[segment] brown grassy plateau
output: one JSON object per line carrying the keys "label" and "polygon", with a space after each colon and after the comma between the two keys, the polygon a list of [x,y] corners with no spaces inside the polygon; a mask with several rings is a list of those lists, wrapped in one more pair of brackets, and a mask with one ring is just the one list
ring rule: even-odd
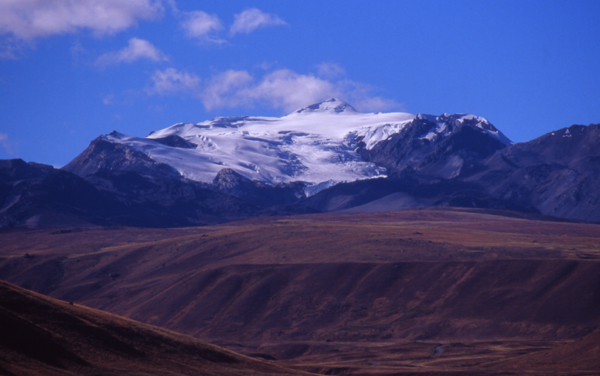
{"label": "brown grassy plateau", "polygon": [[517,375],[524,374],[600,374],[600,225],[560,222],[512,213],[440,208],[364,214],[337,214],[257,219],[211,227],[180,229],[129,229],[13,230],[0,233],[0,278],[62,300],[92,307],[205,340],[251,356],[272,359],[274,363],[316,373],[392,375],[455,374]]}

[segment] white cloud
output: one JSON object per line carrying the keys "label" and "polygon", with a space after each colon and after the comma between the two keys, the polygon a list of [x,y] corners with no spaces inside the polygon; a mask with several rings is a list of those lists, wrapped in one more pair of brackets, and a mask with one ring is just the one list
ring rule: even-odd
{"label": "white cloud", "polygon": [[222,43],[225,41],[212,37],[213,34],[223,29],[222,24],[218,16],[209,14],[202,11],[184,12],[184,19],[180,25],[183,29],[188,37],[200,39],[202,41],[218,43]]}
{"label": "white cloud", "polygon": [[193,74],[179,71],[173,68],[168,68],[162,71],[158,70],[151,76],[152,86],[147,90],[149,94],[163,94],[185,92],[187,91],[194,92],[198,89],[201,81],[199,77]]}
{"label": "white cloud", "polygon": [[155,61],[166,61],[168,60],[165,55],[148,41],[136,38],[131,38],[129,41],[128,46],[119,51],[105,54],[99,57],[96,62],[99,65],[103,66],[120,63],[130,63],[137,60],[144,59]]}
{"label": "white cloud", "polygon": [[341,97],[342,93],[337,89],[335,84],[311,75],[299,74],[288,69],[281,69],[270,73],[265,76],[255,85],[240,90],[237,94],[240,97],[247,98],[253,103],[266,105],[275,108],[280,108],[289,113],[297,109],[330,97]]}
{"label": "white cloud", "polygon": [[246,71],[236,71],[230,70],[221,74],[214,76],[206,87],[199,87],[197,92],[207,110],[214,110],[220,108],[235,108],[239,107],[250,108],[258,106],[263,106],[282,109],[285,113],[289,113],[299,108],[333,97],[348,101],[360,111],[369,112],[375,112],[395,110],[403,110],[403,106],[395,101],[372,95],[377,91],[373,87],[346,79],[334,80],[329,80],[310,74],[300,74],[288,69],[280,69],[268,73],[260,79],[256,79]]}
{"label": "white cloud", "polygon": [[209,109],[228,107],[232,107],[249,106],[251,99],[239,93],[249,86],[253,80],[252,76],[247,71],[241,71],[229,70],[212,78],[206,87],[200,92],[200,96],[205,107]]}
{"label": "white cloud", "polygon": [[199,98],[207,110],[218,110],[224,108],[251,108],[262,106],[282,110],[287,113],[314,103],[333,97],[347,101],[360,111],[373,112],[396,110],[403,110],[403,106],[395,101],[374,95],[375,89],[371,86],[355,82],[344,78],[340,79],[327,79],[311,74],[301,74],[288,69],[280,69],[266,73],[261,77],[255,77],[246,70],[229,70],[215,75],[204,81],[204,85],[200,85],[201,79],[195,75],[170,68],[163,71],[156,71],[152,78],[152,87],[148,92],[152,94],[165,94],[186,92]]}
{"label": "white cloud", "polygon": [[286,25],[286,22],[277,16],[265,13],[258,9],[254,8],[243,11],[242,13],[241,13],[234,16],[234,22],[230,29],[230,34],[233,35],[241,33],[248,34],[262,27],[271,26]]}
{"label": "white cloud", "polygon": [[5,151],[7,154],[11,155],[13,154],[13,150],[11,145],[8,139],[8,135],[1,133],[0,134],[0,147],[2,147]]}
{"label": "white cloud", "polygon": [[388,99],[373,95],[373,93],[377,91],[377,88],[371,85],[357,82],[347,79],[341,79],[336,82],[336,84],[344,94],[345,100],[352,104],[358,111],[365,112],[405,111],[404,106],[393,99]]}
{"label": "white cloud", "polygon": [[83,1],[65,0],[2,0],[0,4],[0,34],[11,34],[18,38],[27,40],[59,34],[73,33],[83,29],[92,30],[96,35],[112,34],[126,29],[136,24],[138,20],[150,20],[155,19],[162,15],[164,9],[160,1],[154,0],[87,0]]}
{"label": "white cloud", "polygon": [[174,15],[178,16],[181,12],[178,8],[175,0],[164,0],[164,2],[166,5]]}

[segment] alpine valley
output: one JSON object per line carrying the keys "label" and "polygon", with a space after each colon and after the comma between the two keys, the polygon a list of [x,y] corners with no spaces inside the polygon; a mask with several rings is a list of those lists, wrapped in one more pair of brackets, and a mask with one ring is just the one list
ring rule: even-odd
{"label": "alpine valley", "polygon": [[0,227],[101,226],[176,227],[215,224],[259,216],[336,212],[374,212],[428,206],[468,207],[502,209],[546,215],[576,221],[600,221],[600,125],[576,125],[549,133],[529,142],[515,144],[485,119],[477,116],[461,114],[433,116],[402,113],[360,113],[347,103],[333,98],[298,110],[284,117],[221,117],[195,124],[181,123],[150,133],[145,139],[116,132],[94,139],[88,148],[61,169],[16,159],[0,161]]}

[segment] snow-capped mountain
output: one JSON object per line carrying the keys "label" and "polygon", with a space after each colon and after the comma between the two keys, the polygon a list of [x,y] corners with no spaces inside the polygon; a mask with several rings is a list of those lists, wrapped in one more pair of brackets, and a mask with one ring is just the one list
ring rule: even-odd
{"label": "snow-capped mountain", "polygon": [[[444,117],[437,118],[426,115],[415,116],[407,113],[361,113],[345,102],[333,98],[326,101],[308,106],[283,117],[221,117],[195,124],[179,123],[165,129],[152,132],[145,138],[131,136],[116,132],[100,137],[101,141],[131,149],[130,154],[143,154],[143,159],[152,161],[165,169],[168,165],[183,177],[194,181],[211,183],[222,169],[229,169],[248,179],[272,185],[280,183],[301,182],[306,184],[305,193],[310,195],[337,183],[386,176],[388,166],[364,158],[368,151],[393,135],[401,133],[416,120],[425,119],[435,126],[419,137],[429,143],[437,143],[449,134],[455,123],[470,123],[483,134],[506,144],[511,142],[484,119],[469,115],[462,115],[453,120],[452,124]],[[67,170],[77,170],[74,166],[68,165]],[[82,176],[95,171],[83,173],[74,171]]]}
{"label": "snow-capped mountain", "polygon": [[362,114],[358,112],[348,104],[340,100],[332,99],[301,109],[281,118],[269,117],[221,117],[195,124],[185,123],[176,124],[168,128],[153,132],[145,138],[134,137],[115,132],[102,137],[105,141],[126,145],[157,162],[171,166],[187,179],[211,183],[220,170],[228,168],[251,180],[272,184],[301,181],[312,187],[325,182],[334,183],[381,176],[386,174],[386,169],[363,160],[356,151],[358,141],[362,140],[368,148],[404,127],[415,116],[405,113]]}
{"label": "snow-capped mountain", "polygon": [[341,100],[331,99],[298,110],[284,117],[221,117],[195,124],[182,123],[151,133],[146,139],[115,132],[95,138],[89,147],[62,169],[17,160],[0,162],[0,226],[79,225],[118,225],[164,227],[210,224],[264,215],[284,215],[338,211],[368,211],[395,210],[417,206],[464,206],[524,211],[590,221],[600,221],[599,176],[600,167],[598,125],[576,126],[553,132],[526,143],[514,144],[484,118],[466,114],[414,115],[405,113],[363,114]]}

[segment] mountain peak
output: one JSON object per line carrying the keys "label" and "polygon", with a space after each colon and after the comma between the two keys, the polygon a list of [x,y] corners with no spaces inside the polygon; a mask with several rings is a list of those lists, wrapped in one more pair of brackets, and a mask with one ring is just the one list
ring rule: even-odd
{"label": "mountain peak", "polygon": [[316,103],[298,110],[293,113],[312,113],[316,112],[345,113],[355,113],[357,112],[351,105],[344,101],[335,98],[331,98],[322,102]]}
{"label": "mountain peak", "polygon": [[495,127],[485,118],[469,114],[449,114],[445,113],[437,116],[422,114],[418,114],[415,119],[417,121],[424,121],[433,124],[418,138],[431,141],[435,138],[453,133],[466,126],[480,131],[496,139],[506,145],[511,145],[513,142]]}

